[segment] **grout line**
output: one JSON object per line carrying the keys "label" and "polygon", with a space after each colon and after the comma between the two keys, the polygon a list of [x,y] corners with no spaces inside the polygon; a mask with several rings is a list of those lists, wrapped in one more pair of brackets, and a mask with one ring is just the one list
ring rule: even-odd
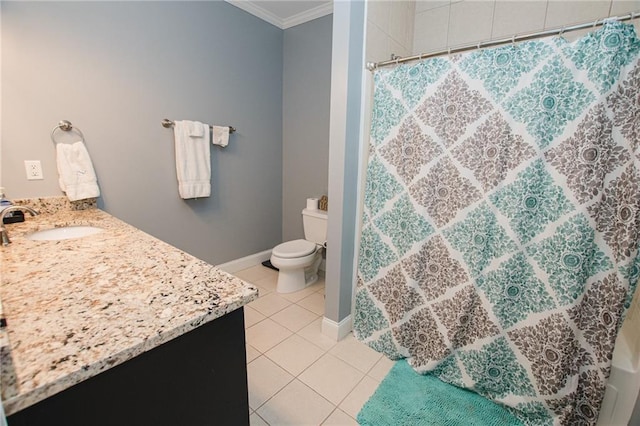
{"label": "grout line", "polygon": [[256,412],[254,412],[256,416],[258,416],[266,425],[271,426],[270,423],[269,423]]}
{"label": "grout line", "polygon": [[489,39],[492,40],[494,39],[494,35],[495,19],[496,8],[497,6],[496,1],[494,1],[493,6],[492,16],[491,21],[491,29]]}
{"label": "grout line", "polygon": [[[367,377],[365,373],[363,376],[356,384],[351,390],[337,405],[338,408],[340,408],[340,405],[351,395],[364,379],[366,377]],[[345,412],[345,413],[351,417],[348,413]],[[343,410],[342,410],[343,412],[345,411]]]}

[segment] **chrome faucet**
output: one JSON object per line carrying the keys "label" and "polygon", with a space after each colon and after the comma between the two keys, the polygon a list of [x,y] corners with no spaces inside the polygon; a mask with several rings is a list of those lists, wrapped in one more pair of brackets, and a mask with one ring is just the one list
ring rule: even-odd
{"label": "chrome faucet", "polygon": [[0,226],[1,230],[0,231],[2,243],[3,246],[7,246],[11,243],[4,223],[4,219],[7,213],[22,210],[27,211],[32,216],[40,214],[35,210],[27,206],[11,206],[4,209],[0,214]]}

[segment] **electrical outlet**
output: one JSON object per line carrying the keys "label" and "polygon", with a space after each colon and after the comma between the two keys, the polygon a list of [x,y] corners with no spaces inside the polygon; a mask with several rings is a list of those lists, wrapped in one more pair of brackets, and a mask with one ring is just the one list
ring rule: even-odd
{"label": "electrical outlet", "polygon": [[25,160],[25,165],[27,180],[43,180],[43,175],[42,168],[40,160]]}

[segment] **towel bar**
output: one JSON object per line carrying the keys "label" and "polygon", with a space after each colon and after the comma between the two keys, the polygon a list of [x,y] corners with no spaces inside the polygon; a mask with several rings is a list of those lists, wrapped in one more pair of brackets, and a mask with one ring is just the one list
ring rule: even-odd
{"label": "towel bar", "polygon": [[51,139],[55,146],[57,143],[54,137],[54,134],[57,129],[59,129],[66,132],[70,131],[74,129],[80,134],[82,142],[84,143],[84,136],[80,129],[76,127],[74,128],[71,122],[67,120],[61,120],[58,124],[58,125],[53,128],[51,132]]}
{"label": "towel bar", "polygon": [[[174,121],[171,120],[164,118],[161,123],[163,127],[168,128],[173,127],[174,125]],[[231,126],[227,126],[229,127],[229,133],[233,133],[237,130],[233,127]],[[209,126],[210,129],[212,129],[212,126]]]}

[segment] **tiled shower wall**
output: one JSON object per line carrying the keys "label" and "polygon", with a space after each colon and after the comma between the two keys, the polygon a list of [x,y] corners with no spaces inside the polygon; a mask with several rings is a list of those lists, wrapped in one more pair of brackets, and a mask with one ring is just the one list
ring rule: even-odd
{"label": "tiled shower wall", "polygon": [[412,54],[426,53],[463,45],[474,44],[483,41],[493,40],[576,24],[613,16],[619,16],[634,11],[640,11],[640,0],[589,0],[583,1],[535,0],[529,1],[499,0],[425,1],[415,1],[414,33]]}
{"label": "tiled shower wall", "polygon": [[392,53],[399,56],[407,56],[412,55],[414,35],[414,18],[417,1],[381,1],[375,0],[367,2],[366,54],[366,60],[376,62],[390,59]]}
{"label": "tiled shower wall", "polygon": [[[640,0],[523,0],[429,0],[407,1],[383,1],[375,0],[368,3],[366,60],[376,62],[390,59],[391,54],[402,56],[431,52],[453,47],[503,38],[590,21],[607,17],[623,15],[633,11],[640,11]],[[636,28],[640,29],[640,25],[636,20]]]}

